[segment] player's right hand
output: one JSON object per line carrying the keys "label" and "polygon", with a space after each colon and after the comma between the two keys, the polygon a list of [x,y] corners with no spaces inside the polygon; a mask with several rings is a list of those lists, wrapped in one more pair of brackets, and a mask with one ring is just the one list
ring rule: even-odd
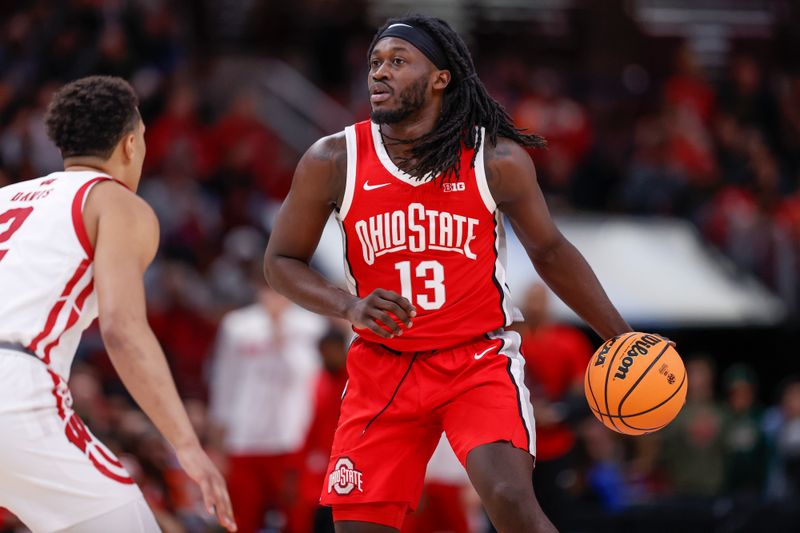
{"label": "player's right hand", "polygon": [[227,531],[235,532],[237,529],[227,488],[223,477],[200,446],[196,445],[176,450],[179,462],[189,477],[198,484],[201,489],[206,509],[209,514],[216,515],[218,521]]}
{"label": "player's right hand", "polygon": [[[404,325],[406,329],[412,326],[412,319],[416,314],[416,310],[409,300],[395,292],[378,288],[364,298],[355,301],[348,311],[347,318],[356,328],[368,329],[377,335],[384,338],[391,338],[397,335],[401,335],[403,330],[398,322]],[[396,321],[392,316],[397,317]]]}

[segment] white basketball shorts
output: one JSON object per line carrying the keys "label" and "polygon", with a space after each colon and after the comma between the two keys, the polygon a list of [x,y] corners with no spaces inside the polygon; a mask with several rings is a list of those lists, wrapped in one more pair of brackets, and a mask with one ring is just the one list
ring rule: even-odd
{"label": "white basketball shorts", "polygon": [[[27,354],[0,349],[0,507],[7,508],[35,533],[63,530],[127,505],[143,496],[121,463],[85,426],[72,409],[72,399],[65,382],[42,362]],[[119,524],[117,531],[128,531],[125,524]]]}

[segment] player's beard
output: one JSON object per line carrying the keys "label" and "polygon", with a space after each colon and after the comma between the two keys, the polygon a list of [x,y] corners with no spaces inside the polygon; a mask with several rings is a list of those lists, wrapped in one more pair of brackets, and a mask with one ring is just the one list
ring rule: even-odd
{"label": "player's beard", "polygon": [[426,103],[427,81],[427,76],[422,76],[401,91],[398,97],[399,101],[399,107],[395,109],[373,109],[371,113],[371,118],[374,123],[387,125],[396,124],[404,120],[423,107]]}

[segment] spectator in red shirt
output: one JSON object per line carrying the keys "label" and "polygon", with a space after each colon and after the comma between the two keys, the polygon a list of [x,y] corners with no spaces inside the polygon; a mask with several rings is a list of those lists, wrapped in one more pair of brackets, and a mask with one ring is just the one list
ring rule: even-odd
{"label": "spectator in red shirt", "polygon": [[586,367],[593,351],[590,342],[582,332],[574,327],[553,322],[549,313],[547,288],[538,282],[527,291],[522,306],[522,310],[525,320],[522,332],[522,351],[526,360],[526,374],[535,407],[537,452],[534,484],[539,500],[546,512],[557,520],[565,505],[569,503],[569,487],[566,482],[575,466],[571,454],[577,437],[568,423],[584,417],[587,412],[583,391],[583,379]]}
{"label": "spectator in red shirt", "polygon": [[211,170],[212,163],[204,134],[204,127],[199,120],[197,114],[197,95],[193,85],[187,82],[177,82],[169,94],[165,109],[147,130],[147,156],[145,164],[147,173],[159,173],[165,161],[169,156],[174,146],[181,143],[187,147],[197,172],[201,176],[206,176]]}
{"label": "spectator in red shirt", "polygon": [[249,186],[254,186],[271,198],[282,199],[287,195],[290,184],[295,154],[290,153],[280,140],[258,119],[261,103],[256,93],[248,88],[235,95],[228,110],[215,125],[210,137],[210,144],[216,158],[216,166],[221,170],[214,179],[218,187],[223,187],[232,174],[238,182],[253,180]]}
{"label": "spectator in red shirt", "polygon": [[705,124],[709,125],[716,109],[716,97],[713,89],[706,79],[695,55],[687,44],[683,43],[677,50],[675,56],[675,71],[667,80],[664,87],[664,101],[671,106],[687,109],[697,116]]}
{"label": "spectator in red shirt", "polygon": [[579,165],[591,147],[594,132],[584,105],[569,97],[563,90],[563,81],[557,72],[546,69],[538,69],[531,74],[528,90],[511,110],[514,121],[521,128],[537,132],[547,139],[548,151],[537,151],[535,157],[540,179],[547,193],[563,193],[568,187],[575,168]]}

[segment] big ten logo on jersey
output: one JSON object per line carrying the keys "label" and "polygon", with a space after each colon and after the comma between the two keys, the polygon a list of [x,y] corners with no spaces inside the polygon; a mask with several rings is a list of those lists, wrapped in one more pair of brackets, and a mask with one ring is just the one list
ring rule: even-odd
{"label": "big ten logo on jersey", "polygon": [[386,254],[407,250],[417,253],[432,250],[455,252],[475,261],[477,256],[469,247],[476,237],[476,229],[479,223],[477,219],[443,211],[428,209],[421,203],[410,203],[407,209],[381,213],[356,222],[354,228],[361,244],[364,262],[368,265],[374,264],[376,258]]}
{"label": "big ten logo on jersey", "polygon": [[356,488],[363,493],[363,473],[355,468],[354,462],[347,457],[341,457],[336,463],[329,475],[328,486],[328,493],[334,491],[340,495],[348,495]]}
{"label": "big ten logo on jersey", "polygon": [[444,192],[451,192],[466,191],[466,184],[462,182],[446,182],[442,184],[442,188]]}

